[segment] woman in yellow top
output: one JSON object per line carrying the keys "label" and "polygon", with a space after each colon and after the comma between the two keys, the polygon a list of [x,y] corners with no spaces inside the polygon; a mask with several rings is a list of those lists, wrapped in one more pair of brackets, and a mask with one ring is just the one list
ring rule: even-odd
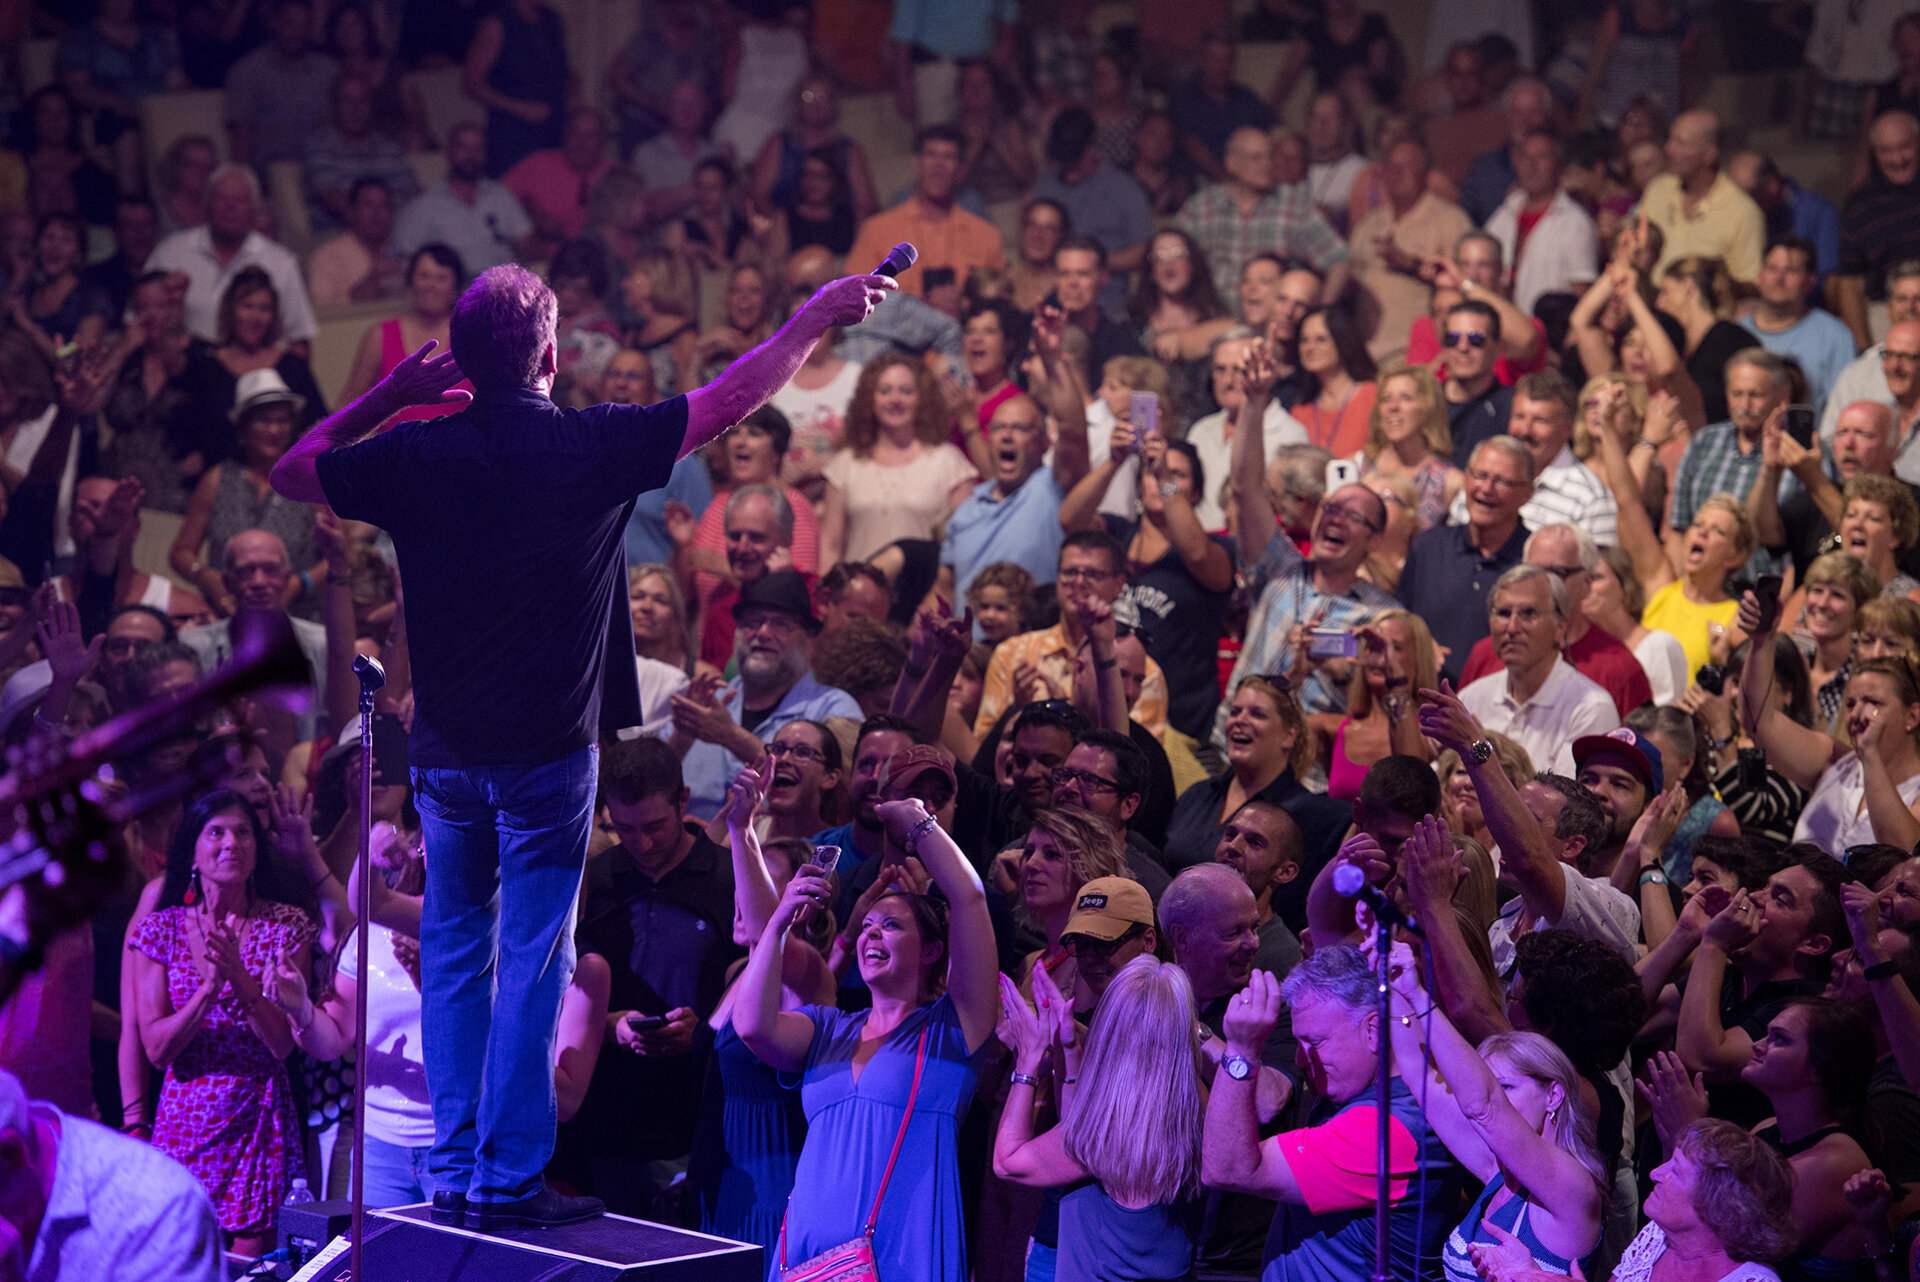
{"label": "woman in yellow top", "polygon": [[[1679,565],[1670,558],[1644,506],[1640,487],[1627,460],[1638,439],[1638,422],[1633,414],[1602,414],[1596,461],[1617,501],[1619,546],[1630,554],[1635,574],[1649,595],[1640,621],[1645,628],[1668,632],[1681,642],[1689,676],[1711,660],[1714,644],[1724,637],[1723,656],[1744,637],[1734,624],[1739,605],[1728,589],[1728,579],[1742,567],[1757,543],[1754,528],[1745,508],[1732,494],[1716,493],[1700,503],[1681,543]],[[1624,389],[1608,389],[1619,396]]]}

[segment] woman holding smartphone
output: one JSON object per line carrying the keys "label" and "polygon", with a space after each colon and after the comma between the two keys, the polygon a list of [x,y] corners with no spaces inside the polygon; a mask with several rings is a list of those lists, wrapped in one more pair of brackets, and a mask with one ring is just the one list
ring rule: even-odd
{"label": "woman holding smartphone", "polygon": [[847,1013],[822,1004],[783,1010],[781,972],[788,933],[808,916],[827,911],[834,890],[825,870],[809,864],[791,880],[748,963],[732,1008],[735,1032],[760,1061],[778,1072],[802,1072],[801,1098],[809,1125],[775,1257],[784,1270],[867,1236],[877,1272],[883,1278],[958,1278],[967,1275],[964,1219],[956,1148],[959,1123],[975,1087],[979,1051],[993,1035],[1000,1012],[996,946],[983,886],[972,865],[917,798],[880,803],[878,813],[893,842],[920,860],[945,899],[901,892],[880,897],[857,923],[857,965],[873,996],[871,1009]]}

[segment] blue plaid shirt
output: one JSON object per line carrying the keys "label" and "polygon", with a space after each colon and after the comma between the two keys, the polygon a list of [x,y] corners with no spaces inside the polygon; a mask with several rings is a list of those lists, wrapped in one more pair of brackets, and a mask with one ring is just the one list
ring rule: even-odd
{"label": "blue plaid shirt", "polygon": [[[1234,689],[1248,676],[1278,673],[1290,676],[1294,658],[1286,643],[1291,628],[1325,610],[1324,628],[1353,629],[1400,603],[1394,597],[1367,580],[1357,580],[1344,595],[1331,595],[1314,586],[1312,562],[1306,561],[1285,531],[1278,529],[1260,558],[1248,574],[1249,582],[1264,583],[1249,621],[1245,641],[1228,684],[1229,698],[1220,705],[1215,717],[1212,740],[1224,749],[1224,730]],[[1301,705],[1306,712],[1343,712],[1346,707],[1346,692],[1328,680],[1318,668],[1295,686]]]}

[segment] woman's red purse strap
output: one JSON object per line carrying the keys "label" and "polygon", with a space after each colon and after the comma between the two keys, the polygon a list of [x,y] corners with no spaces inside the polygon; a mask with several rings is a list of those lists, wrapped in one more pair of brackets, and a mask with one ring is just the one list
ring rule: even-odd
{"label": "woman's red purse strap", "polygon": [[[919,1039],[914,1076],[905,1112],[877,1192],[871,1213],[863,1229],[864,1237],[871,1238],[876,1231],[880,1206],[907,1134],[924,1070],[928,1038],[931,1030],[931,1022],[923,1028]],[[783,1272],[786,1268],[786,1216],[783,1212],[779,1241],[780,1265]]]}
{"label": "woman's red purse strap", "polygon": [[876,1195],[872,1211],[864,1229],[865,1234],[870,1237],[875,1233],[881,1202],[903,1146],[914,1109],[926,1059],[927,1044],[931,1026],[930,1021],[923,1029],[919,1039],[915,1070],[909,1098],[899,1131]]}

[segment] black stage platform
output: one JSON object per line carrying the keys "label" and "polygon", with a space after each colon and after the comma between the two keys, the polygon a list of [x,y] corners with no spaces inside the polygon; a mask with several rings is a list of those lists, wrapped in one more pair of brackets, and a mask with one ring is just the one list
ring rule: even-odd
{"label": "black stage platform", "polygon": [[[760,1247],[614,1214],[573,1226],[488,1232],[432,1225],[427,1204],[366,1213],[367,1239],[362,1255],[366,1282],[535,1282],[692,1282],[763,1282],[764,1268]],[[348,1248],[345,1236],[338,1238],[295,1275],[296,1282],[351,1282]]]}

